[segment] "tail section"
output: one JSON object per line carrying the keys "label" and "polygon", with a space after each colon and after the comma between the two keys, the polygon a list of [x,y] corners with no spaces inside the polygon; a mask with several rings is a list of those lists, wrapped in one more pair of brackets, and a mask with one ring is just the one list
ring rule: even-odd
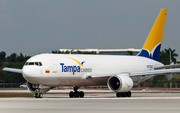
{"label": "tail section", "polygon": [[167,12],[167,9],[161,9],[161,10],[151,30],[148,37],[147,38],[145,43],[142,49],[138,55],[139,56],[145,57],[156,60],[157,62],[159,58],[159,55],[160,51],[163,35],[165,24]]}

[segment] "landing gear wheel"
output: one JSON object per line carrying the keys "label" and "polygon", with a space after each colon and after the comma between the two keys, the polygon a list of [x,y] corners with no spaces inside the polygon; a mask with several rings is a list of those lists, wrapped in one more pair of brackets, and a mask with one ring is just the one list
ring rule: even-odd
{"label": "landing gear wheel", "polygon": [[42,98],[43,96],[43,94],[41,93],[39,93],[39,98]]}
{"label": "landing gear wheel", "polygon": [[35,98],[38,98],[38,93],[35,93]]}
{"label": "landing gear wheel", "polygon": [[117,91],[116,96],[117,97],[121,97],[121,93],[118,93]]}
{"label": "landing gear wheel", "polygon": [[76,87],[73,87],[74,92],[72,91],[69,92],[69,97],[72,98],[80,98],[78,97],[83,98],[84,96],[84,92],[82,91],[79,92],[78,89],[80,87],[74,86]]}
{"label": "landing gear wheel", "polygon": [[116,95],[118,97],[131,97],[131,91],[127,92],[117,92]]}
{"label": "landing gear wheel", "polygon": [[69,93],[69,97],[72,98],[74,97],[74,92],[72,91]]}
{"label": "landing gear wheel", "polygon": [[122,97],[126,97],[126,93],[122,93]]}
{"label": "landing gear wheel", "polygon": [[43,96],[43,94],[41,93],[35,93],[35,98],[42,98]]}
{"label": "landing gear wheel", "polygon": [[75,98],[79,98],[79,92],[77,90],[75,93],[74,91],[74,96]]}
{"label": "landing gear wheel", "polygon": [[131,97],[131,91],[130,91],[126,93],[126,95],[127,97]]}
{"label": "landing gear wheel", "polygon": [[79,97],[82,98],[84,97],[84,92],[82,91],[79,92]]}

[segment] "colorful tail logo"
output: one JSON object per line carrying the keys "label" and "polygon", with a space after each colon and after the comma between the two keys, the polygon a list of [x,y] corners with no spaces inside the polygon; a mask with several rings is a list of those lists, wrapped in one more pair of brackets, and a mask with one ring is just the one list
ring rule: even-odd
{"label": "colorful tail logo", "polygon": [[159,58],[159,55],[160,51],[163,35],[163,33],[165,25],[166,17],[167,13],[167,9],[161,9],[161,10],[158,17],[157,17],[156,21],[153,26],[142,49],[138,55],[139,56],[141,56],[156,60],[157,62]]}

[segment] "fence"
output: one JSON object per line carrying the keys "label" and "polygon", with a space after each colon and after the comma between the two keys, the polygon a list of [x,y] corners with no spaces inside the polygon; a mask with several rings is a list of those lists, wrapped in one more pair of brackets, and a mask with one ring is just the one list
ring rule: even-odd
{"label": "fence", "polygon": [[20,85],[22,85],[22,83],[0,83],[0,88],[20,88]]}
{"label": "fence", "polygon": [[145,89],[152,89],[156,90],[157,89],[161,90],[162,88],[162,90],[165,89],[169,90],[167,89],[176,90],[180,90],[180,83],[140,83],[142,84],[137,84],[139,85],[133,88],[134,89],[140,90]]}

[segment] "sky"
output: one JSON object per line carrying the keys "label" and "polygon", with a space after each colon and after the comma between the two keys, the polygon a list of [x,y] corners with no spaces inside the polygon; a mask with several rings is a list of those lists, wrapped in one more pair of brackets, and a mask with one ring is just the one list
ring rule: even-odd
{"label": "sky", "polygon": [[[28,55],[32,56],[41,53],[51,53],[52,50],[67,49],[125,49],[130,48],[141,49],[142,47],[161,8],[168,8],[168,9],[161,50],[169,47],[176,50],[176,51],[180,56],[180,35],[179,37],[180,29],[180,10],[179,3],[180,5],[180,0],[0,0],[0,51],[5,51],[7,55],[9,55],[14,52],[18,54],[23,53],[24,55]],[[180,57],[177,58],[180,60]]]}

